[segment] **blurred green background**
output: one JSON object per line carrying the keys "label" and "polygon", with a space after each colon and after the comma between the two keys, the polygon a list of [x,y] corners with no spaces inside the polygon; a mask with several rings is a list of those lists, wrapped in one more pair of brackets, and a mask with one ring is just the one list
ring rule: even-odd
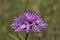
{"label": "blurred green background", "polygon": [[30,10],[38,12],[40,16],[44,19],[44,21],[48,23],[48,28],[43,30],[41,33],[36,33],[30,32],[29,37],[28,35],[28,40],[40,40],[38,39],[43,40],[60,40],[60,0],[0,0],[0,40],[19,40],[18,37],[19,35],[20,39],[24,40],[25,38],[25,32],[20,33],[16,33],[11,29],[10,25],[12,24],[13,20],[14,17],[19,15],[22,11],[26,10]]}

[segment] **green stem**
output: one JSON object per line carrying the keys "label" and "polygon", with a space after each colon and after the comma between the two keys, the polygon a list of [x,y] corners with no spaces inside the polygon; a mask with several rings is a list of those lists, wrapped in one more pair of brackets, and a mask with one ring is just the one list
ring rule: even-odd
{"label": "green stem", "polygon": [[26,33],[25,40],[27,40],[28,36],[29,33]]}

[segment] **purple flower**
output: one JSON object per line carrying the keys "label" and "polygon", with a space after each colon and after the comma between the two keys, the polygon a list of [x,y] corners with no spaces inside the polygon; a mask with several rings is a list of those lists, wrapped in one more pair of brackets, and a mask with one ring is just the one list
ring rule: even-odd
{"label": "purple flower", "polygon": [[42,27],[43,28],[46,28],[48,24],[46,23],[43,22],[45,21],[41,20],[43,19],[39,17],[36,12],[26,11],[27,12],[23,12],[21,16],[15,18],[14,21],[14,22],[11,26],[14,30],[18,32],[23,32],[21,31],[26,30],[26,32],[27,34],[30,30],[31,29],[35,32],[41,32]]}

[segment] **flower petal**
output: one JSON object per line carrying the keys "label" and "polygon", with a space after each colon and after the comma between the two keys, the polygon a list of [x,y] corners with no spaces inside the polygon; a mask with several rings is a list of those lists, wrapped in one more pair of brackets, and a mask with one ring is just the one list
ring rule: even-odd
{"label": "flower petal", "polygon": [[34,26],[36,25],[32,26],[32,30],[35,32],[40,32],[40,29],[36,26]]}
{"label": "flower petal", "polygon": [[15,23],[11,24],[11,26],[14,30],[15,29],[21,25],[17,22],[13,22]]}
{"label": "flower petal", "polygon": [[41,23],[40,26],[44,28],[47,28],[48,24],[46,23]]}
{"label": "flower petal", "polygon": [[30,26],[28,24],[26,27],[26,33],[28,33],[30,29]]}
{"label": "flower petal", "polygon": [[22,24],[20,28],[26,28],[26,25],[24,23],[23,26]]}
{"label": "flower petal", "polygon": [[19,27],[14,31],[17,32],[21,32],[23,29]]}

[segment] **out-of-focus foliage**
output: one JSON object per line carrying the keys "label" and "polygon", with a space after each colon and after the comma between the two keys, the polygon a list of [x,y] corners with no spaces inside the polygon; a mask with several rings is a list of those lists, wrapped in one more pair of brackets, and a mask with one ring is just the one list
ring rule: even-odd
{"label": "out-of-focus foliage", "polygon": [[0,40],[19,40],[17,36],[21,37],[19,38],[23,40],[25,39],[25,32],[19,33],[15,33],[14,30],[12,30],[10,26],[13,21],[13,19],[14,17],[19,15],[19,13],[20,15],[22,11],[26,10],[30,10],[38,12],[40,16],[41,17],[45,20],[44,21],[48,23],[48,25],[47,29],[45,29],[40,33],[34,33],[31,31],[28,37],[28,40],[38,40],[40,38],[42,40],[60,40],[60,0],[0,0]]}

